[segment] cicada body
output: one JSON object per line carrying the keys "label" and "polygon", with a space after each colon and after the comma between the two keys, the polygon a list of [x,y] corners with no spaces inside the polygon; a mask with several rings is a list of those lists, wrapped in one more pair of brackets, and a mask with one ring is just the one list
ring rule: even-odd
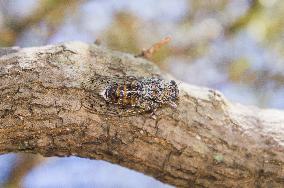
{"label": "cicada body", "polygon": [[122,83],[117,82],[113,82],[106,86],[106,87],[100,94],[106,102],[114,105],[118,108],[123,109],[132,113],[135,112],[155,111],[158,108],[165,104],[175,108],[176,106],[175,100],[178,100],[179,90],[177,84],[173,79],[169,82],[159,78],[141,78],[137,79],[131,78],[133,79],[125,79]]}

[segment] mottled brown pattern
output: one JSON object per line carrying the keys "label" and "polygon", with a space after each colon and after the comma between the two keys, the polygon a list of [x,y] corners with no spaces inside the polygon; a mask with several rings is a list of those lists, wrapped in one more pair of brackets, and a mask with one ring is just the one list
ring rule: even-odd
{"label": "mottled brown pattern", "polygon": [[[151,77],[147,78],[147,77],[138,78],[130,77],[132,78],[125,77],[118,78],[106,86],[106,88],[100,93],[107,103],[115,104],[117,108],[124,108],[132,116],[134,112],[138,113],[145,112],[154,112],[159,107],[166,104],[176,108],[176,104],[175,103],[178,99],[178,95],[179,91],[176,82],[172,80],[169,82],[160,78]],[[121,80],[121,82],[118,81]]]}

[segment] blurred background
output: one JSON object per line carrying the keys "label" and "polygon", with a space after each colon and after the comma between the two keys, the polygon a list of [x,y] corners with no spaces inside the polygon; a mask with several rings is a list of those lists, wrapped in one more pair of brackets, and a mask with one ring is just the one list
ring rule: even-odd
{"label": "blurred background", "polygon": [[[113,49],[134,54],[140,53],[142,48],[147,48],[169,35],[173,38],[171,42],[152,56],[152,61],[165,71],[188,83],[220,90],[229,100],[255,106],[284,109],[283,87],[284,79],[284,1],[278,0],[173,0],[76,0],[0,0],[0,47],[15,46],[28,47],[59,43],[65,41],[78,40],[90,43],[99,40],[103,46]],[[18,187],[30,188],[35,187],[158,187],[171,187],[140,173],[102,161],[83,159],[75,157],[61,158],[44,158],[38,155],[24,154],[9,154],[0,156],[0,186],[9,188]]]}

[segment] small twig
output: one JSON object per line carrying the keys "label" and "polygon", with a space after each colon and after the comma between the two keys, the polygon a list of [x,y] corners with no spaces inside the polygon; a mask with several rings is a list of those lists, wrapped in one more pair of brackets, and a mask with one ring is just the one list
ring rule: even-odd
{"label": "small twig", "polygon": [[142,49],[142,52],[139,54],[134,57],[143,57],[147,59],[150,59],[156,51],[157,51],[162,47],[167,44],[171,41],[171,38],[172,37],[168,36],[164,38],[158,42],[152,45],[150,48],[146,49]]}
{"label": "small twig", "polygon": [[100,46],[102,42],[100,38],[97,38],[94,43],[95,44],[99,46],[99,44]]}

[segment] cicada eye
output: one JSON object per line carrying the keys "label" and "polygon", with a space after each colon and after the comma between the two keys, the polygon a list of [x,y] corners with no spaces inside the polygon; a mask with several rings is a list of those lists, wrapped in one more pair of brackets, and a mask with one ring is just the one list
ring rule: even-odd
{"label": "cicada eye", "polygon": [[173,100],[177,99],[179,93],[177,84],[176,83],[174,80],[171,80],[170,83],[171,96]]}
{"label": "cicada eye", "polygon": [[170,83],[170,85],[176,86],[176,82],[173,80],[171,80]]}

